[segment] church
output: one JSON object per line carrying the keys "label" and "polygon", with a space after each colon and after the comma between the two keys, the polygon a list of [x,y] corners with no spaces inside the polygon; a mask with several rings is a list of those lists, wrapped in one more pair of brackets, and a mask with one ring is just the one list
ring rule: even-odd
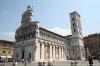
{"label": "church", "polygon": [[29,60],[31,59],[33,61],[58,61],[75,60],[84,60],[85,58],[85,54],[83,40],[81,24],[80,19],[80,15],[75,11],[69,14],[70,16],[71,29],[72,35],[64,36],[58,34],[41,27],[42,26],[39,26],[40,21],[36,21],[32,20],[33,14],[33,10],[29,5],[26,10],[23,12],[21,20],[21,26],[17,29],[16,30],[15,37],[16,41],[14,47],[14,59],[18,61],[22,61],[23,59],[25,60]]}

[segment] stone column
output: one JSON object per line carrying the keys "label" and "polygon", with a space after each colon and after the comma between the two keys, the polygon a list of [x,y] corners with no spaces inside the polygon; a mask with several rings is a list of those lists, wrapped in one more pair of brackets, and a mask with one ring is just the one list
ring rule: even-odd
{"label": "stone column", "polygon": [[81,60],[83,58],[82,54],[83,52],[82,51],[82,47],[80,47],[80,54]]}
{"label": "stone column", "polygon": [[58,51],[58,46],[56,46],[56,58],[58,61],[58,53],[59,49]]}
{"label": "stone column", "polygon": [[59,45],[57,48],[57,59],[59,59]]}
{"label": "stone column", "polygon": [[63,59],[63,46],[61,52],[62,50],[62,61]]}
{"label": "stone column", "polygon": [[40,44],[40,60],[42,57],[42,44]]}
{"label": "stone column", "polygon": [[46,45],[44,45],[44,61],[46,58]]}
{"label": "stone column", "polygon": [[48,53],[47,51],[48,55],[47,53],[48,57],[48,61],[50,58],[50,44],[47,48]]}
{"label": "stone column", "polygon": [[55,45],[55,59],[56,61],[57,53],[57,47]]}
{"label": "stone column", "polygon": [[61,61],[62,59],[62,46],[61,48]]}
{"label": "stone column", "polygon": [[36,49],[35,52],[36,50],[35,55],[35,59],[37,62],[40,58],[40,43],[36,44]]}
{"label": "stone column", "polygon": [[44,44],[42,42],[42,46],[41,55],[41,59],[43,62],[44,58],[44,50],[45,52]]}
{"label": "stone column", "polygon": [[47,60],[47,45],[45,45],[45,60]]}
{"label": "stone column", "polygon": [[52,61],[53,59],[53,51],[54,53],[53,48],[53,44],[52,47]]}
{"label": "stone column", "polygon": [[59,45],[59,60],[61,60],[61,47]]}
{"label": "stone column", "polygon": [[50,48],[50,62],[52,59],[52,46],[51,44],[49,50]]}
{"label": "stone column", "polygon": [[53,60],[55,60],[55,44],[53,47]]}
{"label": "stone column", "polygon": [[64,47],[63,47],[62,51],[63,55],[62,53],[63,60],[65,60],[65,54]]}
{"label": "stone column", "polygon": [[64,46],[63,50],[64,54],[63,52],[64,58],[65,61],[66,59],[65,48]]}

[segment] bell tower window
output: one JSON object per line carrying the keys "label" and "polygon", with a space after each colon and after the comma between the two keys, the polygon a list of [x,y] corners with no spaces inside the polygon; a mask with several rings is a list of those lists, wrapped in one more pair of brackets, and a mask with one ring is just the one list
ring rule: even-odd
{"label": "bell tower window", "polygon": [[72,18],[72,21],[75,21],[75,18]]}
{"label": "bell tower window", "polygon": [[76,31],[74,27],[74,33]]}
{"label": "bell tower window", "polygon": [[73,28],[75,25],[75,23],[73,23]]}

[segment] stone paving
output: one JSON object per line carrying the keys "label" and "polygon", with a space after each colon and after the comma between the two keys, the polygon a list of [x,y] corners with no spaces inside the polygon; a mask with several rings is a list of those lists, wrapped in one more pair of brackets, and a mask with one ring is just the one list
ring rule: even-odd
{"label": "stone paving", "polygon": [[[48,65],[48,62],[45,63],[45,64],[42,63],[42,65],[41,64],[38,64],[38,62],[31,62],[31,63],[22,63],[22,62],[17,62],[16,64],[13,64],[11,61],[10,63],[5,63],[5,64],[4,63],[0,63],[0,66],[89,66],[89,64],[88,61],[55,61],[55,62],[52,62],[52,64]],[[93,66],[100,66],[100,62],[95,60],[93,61],[94,64],[93,64]],[[76,62],[75,64],[74,62]],[[74,63],[74,64],[73,64]]]}

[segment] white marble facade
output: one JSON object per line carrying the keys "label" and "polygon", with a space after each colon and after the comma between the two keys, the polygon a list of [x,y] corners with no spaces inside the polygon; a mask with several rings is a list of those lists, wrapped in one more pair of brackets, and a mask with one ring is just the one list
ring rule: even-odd
{"label": "white marble facade", "polygon": [[[84,58],[84,55],[81,54],[84,52],[84,47],[83,43],[82,36],[78,38],[74,38],[80,36],[78,35],[83,35],[78,32],[73,33],[73,31],[72,31],[72,35],[70,36],[62,36],[60,35],[43,28],[39,26],[38,21],[32,21],[33,11],[30,7],[31,6],[28,6],[26,11],[22,14],[21,26],[16,30],[16,37],[15,35],[16,42],[14,48],[14,59],[18,61],[20,61],[24,59],[25,60],[30,60],[30,59],[34,61],[62,61],[74,59],[80,59],[80,60]],[[74,12],[71,14],[75,13],[75,16],[77,16],[77,14],[78,13]],[[75,21],[75,25],[77,22],[79,21]],[[76,28],[74,29],[79,29],[80,27]],[[74,27],[72,27],[72,30],[73,30]],[[74,55],[73,53],[74,50]],[[80,26],[79,24],[78,26]],[[76,36],[77,34],[78,36]]]}

